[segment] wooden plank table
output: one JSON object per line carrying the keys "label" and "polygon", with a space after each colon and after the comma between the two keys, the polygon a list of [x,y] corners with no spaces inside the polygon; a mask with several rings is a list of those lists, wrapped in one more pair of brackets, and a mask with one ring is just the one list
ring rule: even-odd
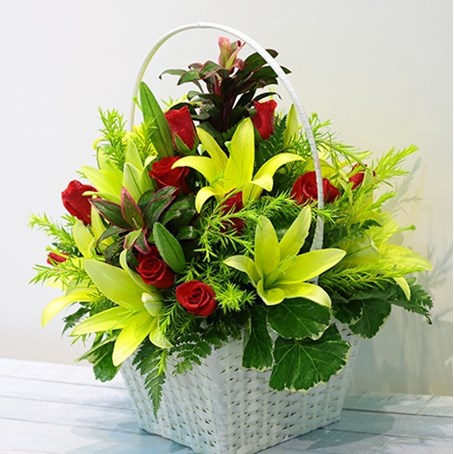
{"label": "wooden plank table", "polygon": [[[34,362],[0,358],[0,454],[47,454],[52,453],[85,454],[100,453],[117,454],[166,453],[187,454],[194,453],[191,449],[157,436],[148,434],[138,429],[131,403],[120,376],[110,383],[100,383],[94,380],[90,367]],[[263,451],[267,454],[298,453],[327,454],[386,453],[437,454],[452,453],[452,397],[420,395],[395,395],[368,392],[348,396],[345,404],[341,421]]]}

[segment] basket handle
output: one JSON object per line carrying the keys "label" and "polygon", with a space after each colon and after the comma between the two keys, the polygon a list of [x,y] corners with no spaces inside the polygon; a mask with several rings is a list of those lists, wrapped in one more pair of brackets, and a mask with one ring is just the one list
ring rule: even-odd
{"label": "basket handle", "polygon": [[[146,56],[141,66],[137,76],[133,91],[129,122],[130,128],[133,129],[136,106],[135,100],[138,94],[140,85],[149,64],[154,56],[163,44],[172,37],[186,30],[199,29],[213,29],[228,33],[245,42],[264,58],[264,59],[275,72],[281,82],[287,91],[295,106],[296,111],[305,131],[310,147],[314,164],[318,197],[317,202],[320,211],[324,206],[324,197],[320,161],[313,132],[308,117],[298,96],[290,83],[286,74],[269,53],[254,40],[247,35],[233,28],[218,24],[202,22],[198,22],[181,26],[170,31],[161,37],[154,45]],[[318,215],[313,241],[311,249],[321,249],[323,241],[323,219]]]}

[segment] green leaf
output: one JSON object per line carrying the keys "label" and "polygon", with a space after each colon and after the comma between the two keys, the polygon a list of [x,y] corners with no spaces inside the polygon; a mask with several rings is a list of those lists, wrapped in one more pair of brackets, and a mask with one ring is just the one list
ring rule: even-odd
{"label": "green leaf", "polygon": [[160,189],[155,192],[152,191],[145,193],[139,201],[139,206],[141,209],[148,227],[152,229],[153,223],[157,222],[166,209],[170,206],[175,199],[178,189],[171,186],[167,186]]}
{"label": "green leaf", "polygon": [[196,239],[200,237],[200,233],[195,227],[191,226],[184,226],[177,231],[176,238],[179,240],[192,240]]}
{"label": "green leaf", "polygon": [[251,309],[244,342],[245,342],[242,363],[243,367],[255,369],[262,371],[271,367],[273,363],[273,356],[272,352],[273,346],[273,342],[267,328],[267,312],[262,306],[253,306]]}
{"label": "green leaf", "polygon": [[160,223],[156,222],[153,227],[153,239],[163,260],[177,273],[181,273],[185,267],[185,258],[183,250],[177,239]]}
{"label": "green leaf", "polygon": [[391,301],[392,303],[403,308],[408,311],[420,314],[426,317],[427,322],[431,324],[430,314],[430,310],[433,306],[432,300],[430,296],[424,289],[421,285],[417,284],[414,278],[407,280],[410,288],[410,298],[409,300],[401,295],[404,293],[397,290],[397,297]]}
{"label": "green leaf", "polygon": [[165,212],[162,217],[160,221],[163,225],[170,223],[174,223],[179,226],[184,225],[184,226],[188,225],[196,213],[195,206],[195,198],[192,196],[184,196],[184,197],[174,202]]}
{"label": "green leaf", "polygon": [[325,331],[330,323],[330,310],[326,307],[309,300],[301,298],[285,299],[280,305],[267,307],[268,319],[271,326],[280,336],[286,339],[302,339],[309,337],[312,339],[318,339]]}
{"label": "green leaf", "polygon": [[140,229],[144,227],[144,220],[140,208],[126,188],[123,188],[121,194],[121,211],[123,219],[134,229]]}
{"label": "green leaf", "polygon": [[114,344],[113,342],[109,342],[106,346],[98,351],[98,357],[95,364],[93,364],[93,371],[96,379],[102,382],[110,381],[115,377],[118,371],[118,367],[114,366],[112,359],[112,355]]}
{"label": "green leaf", "polygon": [[136,368],[140,372],[144,379],[146,391],[152,403],[155,416],[157,415],[162,395],[162,387],[165,381],[165,375],[167,351],[158,348],[154,345],[147,341],[144,341],[133,359],[133,364]]}
{"label": "green leaf", "polygon": [[154,128],[150,128],[150,138],[157,152],[160,157],[173,156],[173,152],[170,128],[160,107],[156,99],[151,91],[145,83],[141,81],[140,88],[140,101],[143,115],[145,122],[149,122],[155,126]]}
{"label": "green leaf", "polygon": [[123,218],[120,205],[116,203],[109,201],[93,198],[91,202],[98,210],[103,217],[110,223],[123,229],[130,229],[130,226]]}
{"label": "green leaf", "polygon": [[87,360],[92,364],[94,373],[97,380],[104,382],[112,380],[118,372],[118,368],[112,364],[112,355],[115,338],[109,338],[101,342],[95,342],[91,349],[78,358],[77,361]]}
{"label": "green leaf", "polygon": [[314,341],[309,339],[301,340],[285,339],[279,336],[275,343],[274,354],[275,363],[270,378],[270,386],[277,390],[306,390],[320,383],[326,382],[345,365],[348,357],[349,344],[342,339],[335,326],[331,326],[320,339]]}
{"label": "green leaf", "polygon": [[[362,298],[362,309],[360,318],[352,324],[349,325],[352,332],[366,338],[371,338],[375,336],[390,314],[392,306],[390,301],[388,301],[388,296],[385,290],[379,290],[369,292],[361,292]],[[360,301],[359,299],[360,295],[356,291],[355,300]]]}
{"label": "green leaf", "polygon": [[131,249],[134,245],[135,243],[142,234],[142,229],[137,229],[139,230],[134,230],[130,232],[125,236],[124,241],[124,248],[127,249]]}

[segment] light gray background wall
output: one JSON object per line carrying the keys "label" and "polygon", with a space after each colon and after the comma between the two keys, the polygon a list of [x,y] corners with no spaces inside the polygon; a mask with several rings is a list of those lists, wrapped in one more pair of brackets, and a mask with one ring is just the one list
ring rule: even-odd
{"label": "light gray background wall", "polygon": [[[412,185],[404,197],[410,201],[397,206],[401,223],[416,223],[417,231],[408,233],[406,244],[431,258],[435,269],[421,278],[434,296],[433,326],[428,326],[420,318],[396,309],[380,336],[362,345],[353,383],[354,390],[381,390],[398,392],[452,394],[452,2],[448,0],[290,0],[274,2],[232,0],[228,2],[81,0],[77,2],[18,0],[0,5],[0,123],[1,133],[0,250],[0,356],[70,363],[83,349],[70,347],[69,339],[60,337],[61,323],[57,318],[44,330],[40,328],[40,313],[47,302],[58,293],[53,289],[29,286],[32,264],[45,261],[45,237],[27,228],[29,212],[45,212],[55,217],[62,213],[60,194],[80,166],[93,161],[91,146],[100,125],[97,115],[97,106],[128,112],[133,82],[142,59],[155,40],[170,29],[189,22],[204,21],[223,23],[244,31],[263,45],[280,50],[280,62],[294,70],[291,79],[308,112],[317,111],[324,120],[330,118],[340,137],[362,149],[372,149],[377,155],[394,146],[401,147],[414,143],[420,147],[420,154],[409,163],[418,171],[410,178]],[[155,76],[165,68],[176,67],[217,55],[216,32],[194,31],[176,38],[158,55],[146,79],[161,98],[174,91],[172,78],[160,83]]]}

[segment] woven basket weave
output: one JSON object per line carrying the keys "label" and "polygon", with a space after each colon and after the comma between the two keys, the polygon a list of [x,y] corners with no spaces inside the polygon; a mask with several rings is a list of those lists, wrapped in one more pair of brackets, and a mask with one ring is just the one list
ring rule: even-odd
{"label": "woven basket weave", "polygon": [[246,369],[241,366],[243,349],[241,341],[234,341],[212,352],[211,356],[188,372],[177,375],[172,375],[174,362],[171,357],[168,362],[167,378],[163,388],[162,401],[156,418],[146,391],[143,378],[135,369],[130,359],[124,363],[121,370],[126,386],[134,404],[140,428],[190,447],[197,453],[210,454],[251,454],[339,420],[358,346],[358,339],[344,329],[341,334],[352,346],[348,363],[341,372],[331,378],[327,383],[319,385],[306,392],[292,393],[272,390],[268,383],[270,373]]}
{"label": "woven basket weave", "polygon": [[[242,368],[243,344],[239,341],[234,341],[216,350],[200,364],[184,374],[173,375],[175,361],[171,356],[167,363],[166,381],[163,387],[162,397],[157,417],[154,416],[153,408],[144,385],[144,379],[132,364],[132,358],[122,364],[121,372],[135,408],[140,427],[150,433],[157,434],[192,448],[196,453],[209,454],[251,454],[339,420],[348,385],[352,374],[352,368],[359,341],[347,329],[341,328],[343,338],[351,344],[350,355],[346,366],[326,383],[317,386],[306,392],[292,393],[272,390],[268,385],[270,372],[260,372]],[[193,29],[213,29],[226,32],[245,42],[261,55],[277,75],[293,102],[306,134],[311,149],[316,177],[319,209],[323,208],[324,200],[320,162],[311,126],[301,102],[282,69],[265,49],[248,36],[234,29],[222,25],[199,22],[182,26],[169,32],[156,42],[146,57],[139,71],[133,92],[133,100],[137,95],[140,83],[151,60],[164,43],[178,33]],[[311,249],[320,249],[323,241],[323,221],[319,216]],[[133,129],[136,104],[132,102],[129,123]]]}

